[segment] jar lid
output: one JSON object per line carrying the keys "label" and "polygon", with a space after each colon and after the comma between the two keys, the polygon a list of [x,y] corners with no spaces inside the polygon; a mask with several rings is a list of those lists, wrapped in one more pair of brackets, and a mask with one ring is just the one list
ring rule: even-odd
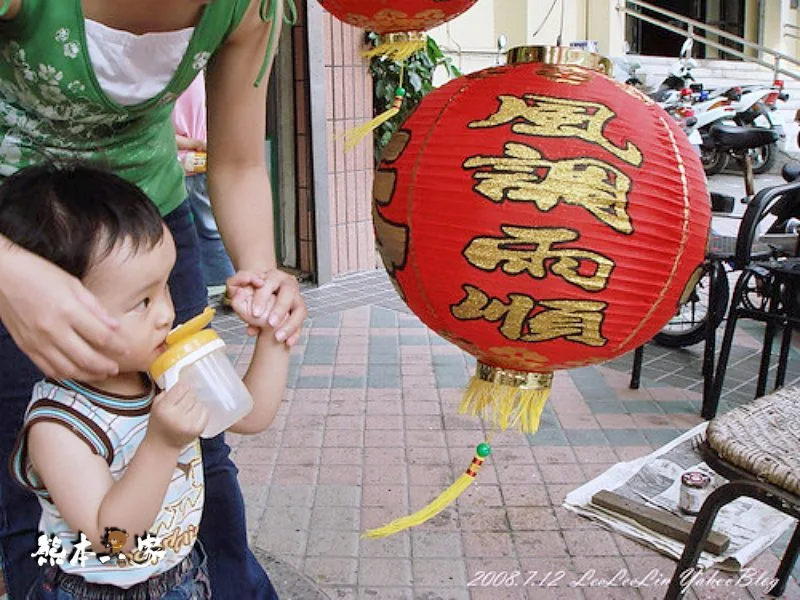
{"label": "jar lid", "polygon": [[711,481],[710,477],[706,474],[699,471],[690,471],[684,473],[681,478],[682,483],[688,487],[702,489],[709,485]]}
{"label": "jar lid", "polygon": [[153,363],[149,370],[151,377],[157,381],[166,371],[191,354],[199,350],[204,346],[219,339],[217,333],[211,329],[204,329],[211,321],[215,313],[214,309],[207,307],[201,314],[174,328],[168,335],[165,341],[167,348]]}

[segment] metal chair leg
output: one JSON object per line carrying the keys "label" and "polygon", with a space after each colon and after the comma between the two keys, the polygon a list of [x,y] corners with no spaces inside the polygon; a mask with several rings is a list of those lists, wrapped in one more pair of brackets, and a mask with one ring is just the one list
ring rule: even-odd
{"label": "metal chair leg", "polygon": [[631,378],[629,386],[630,389],[639,389],[640,387],[641,372],[643,361],[644,344],[635,349],[634,353],[633,364],[631,372]]}
{"label": "metal chair leg", "polygon": [[800,523],[796,527],[790,542],[785,551],[778,570],[775,576],[777,581],[773,587],[768,591],[769,595],[777,597],[781,596],[785,590],[788,579],[794,567],[800,548]]}
{"label": "metal chair leg", "polygon": [[775,284],[770,295],[767,308],[767,314],[764,315],[765,327],[756,391],[755,398],[765,396],[771,358],[773,342],[777,326],[777,315],[780,309],[780,292],[777,288],[779,284]]}
{"label": "metal chair leg", "polygon": [[698,571],[696,567],[705,541],[711,530],[715,519],[718,513],[724,506],[738,497],[738,493],[729,488],[731,484],[726,484],[712,492],[704,502],[692,528],[690,534],[672,577],[664,600],[678,600],[683,596],[694,580]]}
{"label": "metal chair leg", "polygon": [[703,405],[706,405],[706,399],[711,397],[713,392],[714,366],[716,339],[716,330],[717,316],[712,308],[716,305],[715,298],[719,293],[719,277],[727,277],[725,269],[721,261],[710,261],[709,268],[710,273],[709,286],[709,311],[705,325],[705,334],[702,373],[703,377]]}
{"label": "metal chair leg", "polygon": [[701,414],[703,418],[709,420],[713,418],[716,414],[721,395],[736,326],[739,314],[738,307],[746,290],[748,272],[746,271],[741,274],[736,283],[733,296],[728,313],[728,317],[719,356],[717,360],[716,371],[713,378],[711,395],[703,398]]}

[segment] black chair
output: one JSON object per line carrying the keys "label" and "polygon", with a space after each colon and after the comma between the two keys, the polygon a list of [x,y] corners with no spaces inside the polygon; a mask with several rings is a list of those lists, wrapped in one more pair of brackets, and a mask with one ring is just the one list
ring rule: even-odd
{"label": "black chair", "polygon": [[[791,209],[793,199],[800,198],[800,169],[789,167],[784,170],[784,176],[790,183],[766,188],[758,192],[749,202],[738,228],[737,236],[733,238],[711,234],[701,282],[705,287],[707,298],[707,313],[704,320],[703,329],[704,350],[702,367],[703,389],[702,416],[708,420],[715,415],[721,388],[715,391],[715,361],[716,347],[716,329],[723,320],[728,306],[729,287],[728,280],[728,271],[744,271],[754,261],[764,261],[781,256],[782,250],[759,240],[757,234],[762,222],[771,215],[773,210],[785,210],[788,205]],[[643,357],[643,346],[635,350],[630,386],[633,390],[638,388]],[[749,307],[753,307],[753,299],[762,291],[749,287],[751,282],[745,282],[740,294],[740,303],[744,302]]]}
{"label": "black chair", "polygon": [[736,258],[744,267],[736,283],[728,312],[728,318],[712,383],[710,394],[704,395],[702,417],[709,419],[715,416],[721,395],[737,323],[744,318],[765,322],[765,328],[755,398],[763,396],[766,391],[774,337],[777,329],[782,328],[783,337],[780,349],[774,389],[784,386],[793,326],[800,325],[800,314],[798,310],[797,293],[800,288],[800,259],[793,257],[780,257],[776,251],[770,258],[753,252],[753,242],[756,238],[758,225],[766,218],[780,212],[782,208],[795,202],[800,188],[800,180],[788,184],[775,186],[761,190],[748,205],[737,237]]}
{"label": "black chair", "polygon": [[[706,539],[720,510],[726,505],[742,496],[748,496],[768,505],[800,521],[800,440],[795,433],[800,425],[800,387],[785,389],[736,408],[710,421],[704,438],[699,442],[699,449],[706,463],[728,481],[716,489],[706,498],[696,519],[670,583],[665,600],[677,600],[685,591],[682,586],[696,566]],[[775,576],[776,582],[769,592],[773,597],[782,595],[800,549],[800,529],[797,525]]]}

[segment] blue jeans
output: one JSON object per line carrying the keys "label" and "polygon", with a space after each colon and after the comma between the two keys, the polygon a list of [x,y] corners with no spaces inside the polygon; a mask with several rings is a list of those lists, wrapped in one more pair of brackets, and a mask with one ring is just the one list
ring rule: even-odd
{"label": "blue jeans", "polygon": [[[2,410],[0,421],[0,556],[4,564],[4,573],[9,600],[23,599],[42,573],[30,554],[35,550],[40,512],[38,500],[12,480],[7,464],[21,426],[34,383],[42,378],[42,374],[18,348],[4,327],[0,323],[0,406]],[[243,498],[236,477],[238,471],[229,457],[230,449],[222,434],[213,438],[201,440],[206,488],[205,508],[198,535],[208,555],[208,566],[214,600],[238,600],[242,598],[275,600],[277,595],[269,579],[247,545]],[[182,322],[202,311],[207,303],[207,295],[201,272],[199,243],[188,204],[185,202],[164,218],[177,246],[177,259],[169,283],[176,311],[176,323]]]}
{"label": "blue jeans", "polygon": [[190,554],[180,563],[166,572],[126,589],[105,585],[89,584],[79,575],[66,575],[57,566],[45,567],[44,581],[39,589],[30,594],[29,600],[208,600],[212,598],[205,553],[201,544],[197,543]]}
{"label": "blue jeans", "polygon": [[207,186],[207,176],[203,173],[190,175],[185,178],[189,204],[199,238],[205,286],[215,286],[225,284],[226,279],[234,274],[234,268],[222,241],[211,207]]}

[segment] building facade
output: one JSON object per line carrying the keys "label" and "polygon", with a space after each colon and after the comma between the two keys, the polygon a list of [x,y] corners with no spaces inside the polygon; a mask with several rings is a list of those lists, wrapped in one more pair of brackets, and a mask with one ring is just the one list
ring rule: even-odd
{"label": "building facade", "polygon": [[[371,140],[365,140],[352,152],[343,150],[342,132],[373,117],[372,86],[367,61],[360,56],[365,32],[336,20],[323,9],[317,0],[297,0],[300,18],[294,28],[284,31],[270,91],[268,145],[273,173],[279,257],[283,265],[308,275],[319,285],[347,272],[373,268],[378,264],[371,221],[371,190],[374,159]],[[618,10],[619,0],[479,0],[467,12],[430,33],[464,73],[502,63],[505,49],[523,45],[566,45],[578,41],[595,41],[599,52],[611,57],[623,55],[627,43],[633,52],[676,57],[684,37],[651,26]],[[748,40],[796,57],[800,40],[798,0],[650,0],[651,4],[742,37]],[[696,43],[695,54],[701,58],[719,58],[720,52]],[[759,54],[753,49],[743,48],[750,56]]]}

